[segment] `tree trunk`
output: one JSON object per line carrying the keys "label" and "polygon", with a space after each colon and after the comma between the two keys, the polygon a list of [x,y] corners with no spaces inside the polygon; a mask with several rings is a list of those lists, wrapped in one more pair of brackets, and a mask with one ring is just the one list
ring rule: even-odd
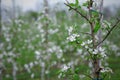
{"label": "tree trunk", "polygon": [[12,65],[13,65],[13,69],[12,73],[13,77],[13,80],[17,80],[16,75],[17,71],[17,67],[16,62],[13,62]]}
{"label": "tree trunk", "polygon": [[[16,16],[16,11],[15,4],[15,0],[12,0],[12,10],[13,8],[12,15],[13,13],[12,17],[13,21],[13,26],[16,26],[15,20]],[[14,60],[12,63],[13,70],[12,71],[13,80],[17,80],[16,76],[17,72],[16,67],[16,62]]]}
{"label": "tree trunk", "polygon": [[[47,19],[46,22],[45,20],[43,24],[45,35],[45,39],[43,47],[45,48],[46,54],[48,54],[47,50],[48,46],[48,29],[49,23]],[[48,6],[48,0],[44,0],[44,17],[47,18],[48,18],[49,11]],[[41,69],[41,80],[45,80],[45,73],[46,65],[45,65],[41,67],[42,71]],[[48,61],[49,61],[49,60],[48,59]]]}
{"label": "tree trunk", "polygon": [[[94,79],[97,79],[95,80],[99,79],[98,80],[101,79],[100,77],[101,65],[101,60],[100,59],[96,59],[94,60],[93,61],[93,75]],[[99,0],[98,8],[99,14],[100,12],[99,17],[99,22],[102,27],[103,14],[102,16],[102,14],[103,10],[102,12],[103,8],[103,0]],[[98,39],[98,43],[101,42],[102,38],[101,40],[102,37],[101,30],[99,30],[97,35]],[[97,46],[95,47],[101,47],[101,45]]]}
{"label": "tree trunk", "polygon": [[[45,29],[45,43],[47,44],[48,42],[48,23],[49,25],[48,21],[45,21],[44,25]],[[48,6],[48,1],[46,0],[44,0],[44,9],[45,13],[44,11],[44,15],[47,19],[49,13]],[[47,45],[46,45],[46,46],[47,46]]]}

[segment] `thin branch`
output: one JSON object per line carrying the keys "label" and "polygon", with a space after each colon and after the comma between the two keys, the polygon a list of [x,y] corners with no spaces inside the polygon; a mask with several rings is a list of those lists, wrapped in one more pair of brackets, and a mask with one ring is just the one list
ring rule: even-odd
{"label": "thin branch", "polygon": [[79,33],[90,35],[91,37],[91,34],[86,32],[81,32]]}
{"label": "thin branch", "polygon": [[86,20],[90,23],[92,22],[86,17],[88,16],[83,15],[79,10],[78,12],[77,8],[74,8],[70,6],[68,2],[67,1],[67,5],[66,3],[63,3],[71,9],[75,11],[76,12]]}
{"label": "thin branch", "polygon": [[97,44],[96,47],[105,41],[113,30],[120,22],[120,19],[117,20],[117,21],[113,26],[108,32],[102,41]]}
{"label": "thin branch", "polygon": [[90,75],[86,74],[83,73],[83,74],[91,79],[93,79]]}

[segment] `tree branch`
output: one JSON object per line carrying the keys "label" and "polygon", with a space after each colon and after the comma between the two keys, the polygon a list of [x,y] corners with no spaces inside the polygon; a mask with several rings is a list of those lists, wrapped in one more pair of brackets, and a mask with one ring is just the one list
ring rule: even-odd
{"label": "tree branch", "polygon": [[90,35],[91,37],[91,34],[86,32],[79,32],[83,34]]}
{"label": "tree branch", "polygon": [[87,18],[87,17],[77,10],[77,8],[74,8],[70,6],[68,2],[63,4],[67,5],[65,6],[69,6],[68,7],[76,12],[81,16],[87,21],[90,23],[92,22]]}
{"label": "tree branch", "polygon": [[116,26],[120,23],[120,19],[117,20],[117,21],[113,26],[108,32],[105,37],[104,37],[102,41],[99,42],[96,46],[96,47],[105,41],[110,34]]}

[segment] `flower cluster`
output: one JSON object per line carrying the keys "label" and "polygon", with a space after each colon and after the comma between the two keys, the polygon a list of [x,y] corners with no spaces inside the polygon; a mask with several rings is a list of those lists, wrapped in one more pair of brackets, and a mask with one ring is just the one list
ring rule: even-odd
{"label": "flower cluster", "polygon": [[61,66],[61,70],[58,76],[58,78],[60,78],[64,76],[65,75],[65,71],[66,73],[70,67],[65,64]]}
{"label": "flower cluster", "polygon": [[100,47],[99,47],[95,49],[94,50],[92,53],[94,55],[100,55],[98,56],[103,58],[106,57],[105,50],[104,48]]}
{"label": "flower cluster", "polygon": [[70,67],[66,65],[63,65],[61,71],[67,71]]}
{"label": "flower cluster", "polygon": [[105,50],[105,49],[101,47],[96,47],[98,48],[94,49],[89,45],[92,43],[92,40],[88,40],[83,42],[82,42],[81,46],[88,50],[90,54],[91,53],[93,55],[98,55],[98,57],[102,57],[102,58],[106,57]]}
{"label": "flower cluster", "polygon": [[76,38],[80,36],[77,34],[74,34],[70,35],[68,38],[67,36],[67,40],[69,40],[71,42],[76,41]]}
{"label": "flower cluster", "polygon": [[88,40],[83,42],[82,42],[81,46],[85,48],[86,49],[90,49],[89,46],[92,42],[92,40]]}
{"label": "flower cluster", "polygon": [[68,35],[67,40],[71,42],[76,41],[76,38],[80,36],[79,34],[75,33],[73,33],[73,28],[71,26],[68,30],[69,37]]}

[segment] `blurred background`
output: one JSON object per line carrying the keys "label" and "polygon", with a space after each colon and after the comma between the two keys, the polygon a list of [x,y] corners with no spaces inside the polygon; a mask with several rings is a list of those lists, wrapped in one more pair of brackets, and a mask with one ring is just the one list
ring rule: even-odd
{"label": "blurred background", "polygon": [[[65,65],[70,65],[73,69],[76,67],[80,67],[80,74],[81,80],[90,80],[88,79],[84,79],[85,76],[81,74],[83,73],[90,72],[89,65],[85,57],[84,51],[80,48],[76,48],[75,44],[70,45],[66,39],[68,36],[68,30],[70,26],[77,26],[77,32],[83,31],[88,31],[87,26],[89,25],[85,22],[86,21],[73,11],[69,11],[67,6],[64,4],[66,0],[0,0],[0,53],[0,80],[54,80],[68,80],[67,78],[63,79],[59,79],[58,74],[59,70]],[[120,80],[120,64],[119,66],[120,60],[120,23],[113,31],[106,41],[104,45],[106,49],[107,53],[106,53],[108,57],[107,56],[106,61],[103,61],[105,66],[109,66],[113,71],[113,73],[110,79],[107,78],[106,80]],[[104,0],[103,9],[104,20],[109,21],[108,26],[114,25],[115,21],[116,23],[116,18],[120,18],[120,0]],[[83,35],[80,38],[84,40],[88,37]],[[86,1],[87,0],[78,0],[80,1],[80,5]],[[74,0],[68,0],[70,2],[74,2]]]}

